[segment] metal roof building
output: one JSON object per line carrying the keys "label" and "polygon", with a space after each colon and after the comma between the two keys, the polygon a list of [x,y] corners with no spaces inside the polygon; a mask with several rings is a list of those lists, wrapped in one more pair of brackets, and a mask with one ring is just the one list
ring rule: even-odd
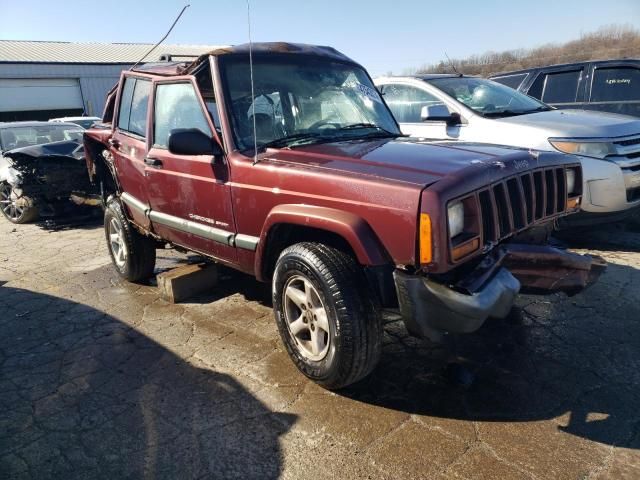
{"label": "metal roof building", "polygon": [[[56,117],[78,115],[101,116],[106,94],[118,80],[122,70],[129,68],[143,57],[154,44],[100,43],[85,43],[0,40],[0,121],[27,120],[45,120]],[[203,45],[178,45],[162,44],[145,58],[145,62],[159,61],[170,57],[174,59],[188,59],[219,47]]]}

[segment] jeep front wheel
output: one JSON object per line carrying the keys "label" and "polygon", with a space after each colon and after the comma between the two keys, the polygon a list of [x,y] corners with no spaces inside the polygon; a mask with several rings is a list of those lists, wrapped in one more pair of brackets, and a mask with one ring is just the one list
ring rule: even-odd
{"label": "jeep front wheel", "polygon": [[380,357],[382,330],[380,310],[370,289],[361,268],[353,258],[341,251],[322,244],[309,242],[296,244],[284,250],[278,259],[273,278],[273,305],[279,331],[289,355],[299,370],[309,378],[328,389],[338,389],[349,385],[367,376],[375,367]]}
{"label": "jeep front wheel", "polygon": [[105,234],[109,251],[113,264],[120,276],[131,282],[136,282],[151,277],[154,271],[156,259],[156,249],[155,242],[149,237],[142,235],[133,228],[125,216],[118,201],[113,200],[109,202],[106,208],[104,220]]}

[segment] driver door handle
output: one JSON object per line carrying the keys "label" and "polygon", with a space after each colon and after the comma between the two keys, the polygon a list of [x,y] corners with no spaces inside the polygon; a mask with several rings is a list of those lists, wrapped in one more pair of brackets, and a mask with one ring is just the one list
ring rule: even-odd
{"label": "driver door handle", "polygon": [[155,168],[162,168],[163,164],[161,160],[149,157],[144,158],[144,163],[149,166]]}

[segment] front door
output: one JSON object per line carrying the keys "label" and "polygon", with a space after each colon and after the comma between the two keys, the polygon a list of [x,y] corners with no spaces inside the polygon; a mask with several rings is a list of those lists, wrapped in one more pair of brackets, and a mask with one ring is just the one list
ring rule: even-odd
{"label": "front door", "polygon": [[443,101],[431,93],[412,85],[400,83],[383,84],[381,89],[385,100],[401,127],[402,132],[413,137],[419,137],[427,139],[458,139],[460,134],[460,126],[449,126],[445,121],[435,120],[423,120],[422,113],[424,107],[434,107],[438,106],[449,109]]}
{"label": "front door", "polygon": [[149,225],[149,220],[145,213],[148,198],[146,186],[145,169],[147,122],[149,99],[151,88],[151,80],[130,76],[125,78],[125,80],[121,95],[116,126],[110,142],[110,148],[124,195],[123,196],[124,203],[132,220],[146,229]]}
{"label": "front door", "polygon": [[151,209],[151,219],[154,230],[163,237],[179,245],[228,261],[236,261],[235,249],[232,245],[235,230],[230,191],[228,165],[225,158],[208,155],[176,155],[168,151],[169,136],[172,130],[180,128],[196,128],[218,141],[211,115],[207,114],[206,106],[191,77],[154,82],[153,121],[153,137],[146,161],[147,188]]}

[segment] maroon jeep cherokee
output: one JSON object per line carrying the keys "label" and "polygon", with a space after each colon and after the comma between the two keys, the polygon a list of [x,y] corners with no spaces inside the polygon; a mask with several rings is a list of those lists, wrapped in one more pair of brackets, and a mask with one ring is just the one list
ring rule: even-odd
{"label": "maroon jeep cherokee", "polygon": [[579,292],[601,271],[602,262],[549,247],[544,236],[531,234],[579,208],[582,181],[579,163],[571,156],[475,144],[419,142],[405,138],[364,68],[332,48],[278,43],[253,44],[251,69],[248,45],[215,50],[193,62],[144,65],[123,73],[120,82],[108,97],[102,124],[84,134],[89,173],[104,194],[106,240],[116,269],[125,279],[136,281],[153,275],[157,248],[168,244],[195,252],[272,284],[273,306],[279,331],[292,361],[307,376],[327,388],[341,388],[371,373],[381,353],[381,310],[397,309],[412,335],[435,338],[445,332],[473,332],[488,318],[507,315],[519,290]]}

